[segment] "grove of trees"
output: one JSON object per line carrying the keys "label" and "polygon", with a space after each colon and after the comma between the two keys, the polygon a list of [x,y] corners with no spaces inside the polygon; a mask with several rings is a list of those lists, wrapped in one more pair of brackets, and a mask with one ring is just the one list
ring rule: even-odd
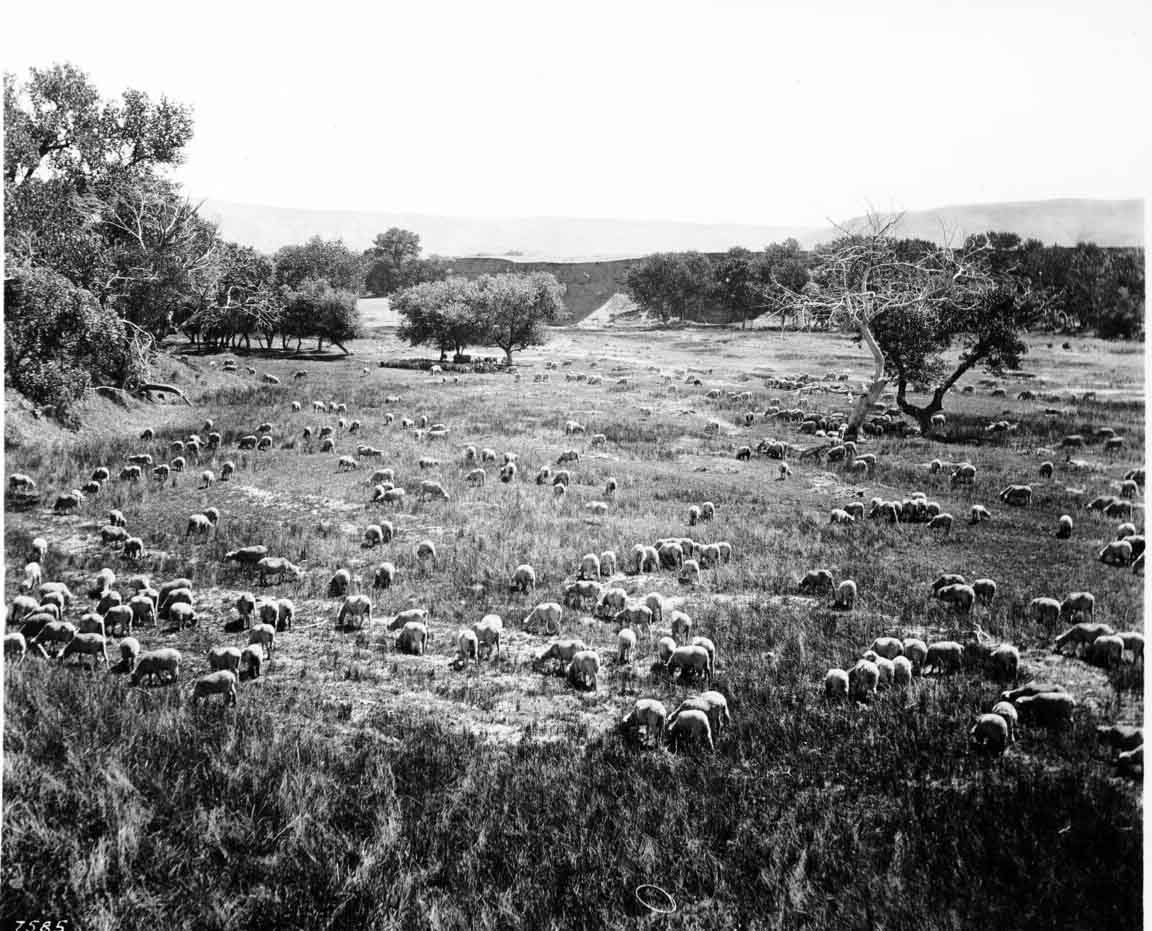
{"label": "grove of trees", "polygon": [[546,340],[544,325],[560,321],[565,314],[562,298],[563,286],[549,273],[536,272],[528,274],[506,274],[483,275],[471,280],[460,277],[414,285],[394,295],[391,306],[404,318],[397,335],[414,345],[431,345],[439,350],[443,361],[450,350],[459,356],[467,346],[496,346],[504,351],[506,362],[511,365],[513,351],[541,344]]}

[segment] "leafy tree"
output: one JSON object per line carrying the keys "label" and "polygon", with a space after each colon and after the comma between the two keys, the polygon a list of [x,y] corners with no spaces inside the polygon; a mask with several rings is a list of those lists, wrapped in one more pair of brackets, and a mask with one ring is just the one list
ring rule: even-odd
{"label": "leafy tree", "polygon": [[373,245],[364,254],[366,267],[365,288],[371,295],[382,296],[425,282],[442,279],[446,273],[444,263],[437,258],[420,259],[420,237],[414,232],[394,227],[376,237]]}
{"label": "leafy tree", "polygon": [[134,389],[146,378],[147,367],[124,321],[111,309],[101,306],[92,295],[50,269],[21,266],[8,269],[4,290],[5,326],[5,382],[38,403],[55,407],[59,418],[69,420],[72,409],[94,383],[110,382],[122,389]]}
{"label": "leafy tree", "polygon": [[279,318],[279,328],[284,337],[296,339],[298,351],[304,338],[317,337],[317,351],[321,350],[326,340],[336,345],[347,354],[346,342],[362,335],[356,294],[350,291],[335,289],[324,279],[310,279],[302,282],[298,289],[285,291],[283,310]]}
{"label": "leafy tree", "polygon": [[637,304],[656,315],[664,322],[675,316],[684,319],[690,310],[698,311],[703,301],[714,292],[715,285],[711,262],[707,256],[697,252],[655,253],[630,267],[625,277],[625,289]]}
{"label": "leafy tree", "polygon": [[551,273],[536,272],[528,274],[516,274],[510,273],[482,276],[476,281],[482,327],[482,344],[497,346],[504,350],[507,364],[512,364],[512,351],[546,343],[545,324],[553,323],[566,314],[562,299],[564,288]]}
{"label": "leafy tree", "polygon": [[325,241],[318,234],[303,244],[283,246],[274,256],[276,285],[298,290],[308,280],[325,280],[333,289],[359,292],[363,278],[363,259],[347,248],[341,240]]}
{"label": "leafy tree", "polygon": [[748,319],[761,313],[765,309],[764,263],[762,257],[745,248],[732,246],[724,256],[713,264],[713,297],[733,315],[741,320],[742,328],[746,327]]}
{"label": "leafy tree", "polygon": [[484,323],[481,313],[479,291],[475,284],[461,277],[454,277],[441,281],[427,282],[409,287],[393,296],[391,306],[404,318],[397,335],[414,346],[424,344],[437,346],[441,360],[446,359],[449,349],[459,355],[470,345],[485,342]]}

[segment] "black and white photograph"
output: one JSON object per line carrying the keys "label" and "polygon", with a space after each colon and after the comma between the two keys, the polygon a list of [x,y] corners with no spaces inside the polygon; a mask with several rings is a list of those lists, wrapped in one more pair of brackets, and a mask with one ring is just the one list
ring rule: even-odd
{"label": "black and white photograph", "polygon": [[1147,216],[1152,194],[1152,8],[1146,0],[486,1],[170,4],[70,1],[5,6],[0,33],[3,74],[3,575],[1,931],[640,931],[1125,931],[1144,928],[1143,762],[1145,555]]}

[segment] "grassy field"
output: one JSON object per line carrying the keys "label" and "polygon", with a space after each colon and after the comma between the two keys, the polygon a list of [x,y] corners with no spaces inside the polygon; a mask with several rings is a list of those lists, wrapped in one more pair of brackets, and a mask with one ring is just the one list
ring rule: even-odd
{"label": "grassy field", "polygon": [[[818,334],[560,331],[546,348],[518,355],[520,382],[505,373],[448,378],[376,367],[377,359],[413,353],[382,332],[328,362],[241,358],[239,375],[219,371],[225,355],[188,357],[173,370],[195,403],[92,411],[99,428],[68,436],[33,427],[7,450],[6,470],[35,476],[44,502],[5,512],[6,596],[16,595],[32,537],[49,540],[44,578],[68,581],[85,611],[87,581],[100,567],[194,581],[197,628],[138,630],[143,647],[177,646],[185,657],[179,686],[130,687],[127,677],[32,659],[5,667],[2,908],[6,918],[70,919],[77,928],[252,928],[1133,928],[1141,926],[1142,829],[1139,784],[1119,776],[1092,732],[1098,722],[1143,723],[1142,667],[1105,672],[1051,652],[1054,633],[1025,617],[1031,598],[1093,591],[1099,619],[1121,630],[1143,630],[1143,577],[1095,561],[1118,524],[1082,508],[1144,459],[1143,346],[1036,340],[1019,377],[1003,379],[1004,399],[974,375],[948,401],[945,437],[866,440],[879,467],[862,483],[833,467],[797,463],[783,482],[772,459],[735,460],[735,447],[770,437],[811,444],[781,420],[741,427],[743,413],[779,404],[842,413],[844,394],[769,390],[764,378],[845,372],[856,385],[870,367],[865,352],[845,338]],[[733,559],[688,588],[670,572],[618,578],[631,594],[661,592],[717,644],[717,687],[728,697],[734,721],[712,753],[657,750],[625,738],[616,725],[638,697],[659,697],[670,710],[697,689],[656,677],[647,636],[631,665],[615,663],[616,627],[566,607],[562,628],[601,652],[598,688],[583,693],[531,660],[551,639],[521,624],[535,602],[557,600],[585,554],[684,535],[733,544]],[[970,752],[967,731],[1004,688],[975,668],[883,693],[868,706],[825,701],[821,682],[829,666],[849,667],[878,634],[957,636],[957,618],[929,596],[941,571],[996,579],[999,595],[974,618],[990,636],[1022,648],[1023,675],[1063,683],[1079,700],[1072,728],[1060,734],[1027,727],[1004,757],[990,760]],[[247,590],[296,602],[296,629],[280,635],[263,677],[242,683],[237,708],[191,704],[191,681],[206,670],[209,646],[246,644],[246,634],[224,632],[236,595]],[[222,452],[164,483],[110,483],[76,515],[54,516],[43,504],[137,451],[165,460],[168,443],[200,429],[207,417],[224,436]],[[400,655],[380,619],[361,632],[338,632],[327,580],[343,566],[362,579],[378,617],[427,607],[433,636],[427,656]],[[829,509],[860,498],[900,498],[921,489],[958,519],[947,538],[918,525],[829,526]],[[304,567],[304,579],[263,589],[221,559],[228,549],[260,543]],[[349,474],[335,466],[361,442],[379,446],[408,496],[401,506],[369,506],[371,459]],[[505,619],[501,656],[476,668],[455,664],[454,633],[489,612]],[[473,488],[463,482],[465,445],[519,453],[519,480]],[[859,583],[860,599],[851,613],[797,593],[797,579],[817,566]],[[1090,468],[1072,471],[1043,448],[1107,425],[1125,437],[1125,452],[1108,458],[1096,442],[1077,454]],[[341,401],[363,426],[359,438],[339,432],[333,454],[300,437],[338,417],[310,412],[312,400]],[[108,509],[119,508],[147,550],[138,570],[99,539]],[[531,477],[568,447],[582,451],[562,500]],[[976,484],[955,491],[926,465],[935,458],[975,463]],[[224,515],[207,543],[183,538],[188,516],[211,504]],[[675,898],[676,912],[658,919],[636,901],[641,885],[656,884]],[[238,452],[235,443],[265,420],[274,424],[272,451]],[[1009,482],[1032,483],[1031,507],[1005,508],[995,496]],[[390,519],[396,538],[377,550],[360,548],[365,526]],[[538,573],[534,595],[511,594],[509,576],[524,561]],[[394,588],[372,592],[372,568],[386,558],[399,568]],[[401,417],[447,423],[447,439],[418,438]],[[233,480],[199,491],[198,474],[234,460]],[[611,475],[620,487],[604,517],[587,512]],[[562,431],[569,418],[608,438],[600,449]],[[420,480],[442,480],[451,500],[419,502]],[[688,528],[689,506],[715,501],[716,521]],[[413,551],[426,538],[437,544],[437,565],[421,567]],[[989,439],[982,426],[1004,417],[1020,427]],[[1060,513],[1077,521],[1071,540],[1052,537]],[[977,502],[994,512],[991,521],[970,527],[967,512]],[[1060,401],[1015,401],[1022,389],[1062,395]],[[281,376],[281,385],[264,385],[244,365]],[[602,385],[565,380],[573,372],[600,373]],[[1038,478],[1041,459],[1058,460],[1053,480]],[[546,383],[533,381],[550,359],[561,363]]]}

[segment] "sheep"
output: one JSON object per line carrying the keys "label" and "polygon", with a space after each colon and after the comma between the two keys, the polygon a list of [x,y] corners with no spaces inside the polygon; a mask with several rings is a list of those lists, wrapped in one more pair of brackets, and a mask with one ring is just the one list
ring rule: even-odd
{"label": "sheep", "polygon": [[686,559],[683,564],[678,575],[678,580],[680,584],[689,585],[696,585],[700,584],[700,565],[698,561],[694,559]]}
{"label": "sheep", "polygon": [[637,574],[651,572],[658,572],[660,568],[660,557],[655,547],[638,544],[632,550],[633,573]]}
{"label": "sheep", "polygon": [[841,668],[830,668],[824,678],[824,694],[826,699],[832,700],[847,697],[849,692],[849,673]]}
{"label": "sheep", "polygon": [[978,752],[995,756],[1003,754],[1009,741],[1009,727],[1004,718],[998,714],[983,714],[970,731],[970,738]]}
{"label": "sheep", "polygon": [[298,581],[302,575],[302,569],[283,557],[264,557],[258,561],[256,568],[258,572],[260,584],[264,585],[268,584],[267,580],[269,576],[276,576],[277,582],[290,581]]}
{"label": "sheep", "polygon": [[225,552],[224,562],[235,562],[244,568],[246,572],[250,573],[268,553],[267,547],[260,545],[244,547],[231,551]]}
{"label": "sheep", "polygon": [[132,611],[132,618],[128,628],[135,624],[148,624],[155,625],[157,621],[157,612],[155,604],[150,597],[143,595],[136,595],[129,600],[127,607]]}
{"label": "sheep", "polygon": [[610,618],[614,624],[650,628],[653,620],[653,611],[645,604],[628,604]]}
{"label": "sheep", "polygon": [[426,560],[431,560],[434,565],[437,564],[438,557],[436,547],[433,541],[427,539],[418,543],[415,549],[415,555],[418,561],[422,563]]}
{"label": "sheep", "polygon": [[276,629],[273,625],[258,623],[253,625],[249,632],[248,644],[260,644],[270,657],[275,647]]}
{"label": "sheep", "polygon": [[1144,640],[1143,635],[1137,632],[1120,632],[1115,635],[1120,638],[1124,645],[1124,651],[1133,653],[1133,663],[1138,660],[1142,663]]}
{"label": "sheep", "polygon": [[39,606],[37,599],[30,596],[22,595],[18,595],[13,600],[9,607],[8,616],[8,623],[11,624],[19,623],[25,617],[36,613]]}
{"label": "sheep", "polygon": [[396,639],[396,647],[399,652],[409,655],[424,656],[427,642],[432,638],[425,623],[418,621],[409,621],[404,623]]}
{"label": "sheep", "polygon": [[1019,650],[1014,646],[1007,644],[1000,644],[990,654],[987,661],[989,677],[1003,681],[1015,681],[1018,676],[1020,657]]}
{"label": "sheep", "polygon": [[935,597],[942,602],[952,605],[954,609],[962,613],[969,613],[975,603],[976,595],[974,587],[963,584],[950,584],[942,587],[936,592]]}
{"label": "sheep", "polygon": [[565,677],[574,687],[595,690],[597,686],[597,677],[600,667],[599,655],[593,650],[583,650],[575,653],[572,657],[565,671]]}
{"label": "sheep", "polygon": [[36,491],[37,485],[34,479],[27,475],[22,473],[15,473],[9,477],[8,483],[9,491],[13,493],[31,493]]}
{"label": "sheep", "polygon": [[434,498],[447,501],[449,498],[448,494],[440,483],[435,481],[421,481],[419,500],[425,500],[429,498]]}
{"label": "sheep", "polygon": [[954,488],[960,484],[973,485],[976,474],[976,469],[971,463],[962,463],[957,466],[950,476],[949,483],[950,488]]}
{"label": "sheep", "polygon": [[[480,646],[486,648],[490,657],[500,654],[500,637],[503,630],[503,622],[499,615],[488,614],[473,626],[473,630]],[[479,650],[477,656],[479,661]]]}
{"label": "sheep", "polygon": [[1028,485],[1009,485],[999,493],[998,498],[1011,506],[1015,506],[1020,507],[1030,505],[1032,496],[1032,488]]}
{"label": "sheep", "polygon": [[558,632],[563,612],[562,606],[554,602],[544,602],[536,605],[523,620],[522,625],[526,630],[540,622],[546,632],[553,633]]}
{"label": "sheep", "polygon": [[669,725],[667,730],[668,738],[671,748],[676,751],[683,741],[702,742],[706,743],[710,751],[715,750],[708,716],[705,712],[694,708],[690,708],[679,713]]}
{"label": "sheep", "polygon": [[485,484],[487,475],[483,468],[478,468],[469,471],[465,474],[464,479],[467,484],[475,486],[482,486]]}
{"label": "sheep", "polygon": [[1060,605],[1060,620],[1070,618],[1078,614],[1085,616],[1089,621],[1093,616],[1095,605],[1095,596],[1089,592],[1073,592],[1068,595]]}
{"label": "sheep", "polygon": [[1055,729],[1063,727],[1070,723],[1076,700],[1066,692],[1043,692],[1036,694],[1019,697],[1011,701],[1016,707],[1021,722],[1036,724],[1047,729]]}
{"label": "sheep", "polygon": [[533,659],[533,665],[539,666],[552,660],[558,660],[566,665],[579,653],[587,650],[585,643],[579,639],[563,639],[555,641]]}
{"label": "sheep", "polygon": [[1130,539],[1109,542],[1098,554],[1098,560],[1106,565],[1117,566],[1121,567],[1130,565],[1133,561],[1133,549]]}
{"label": "sheep", "polygon": [[367,595],[355,594],[346,596],[339,611],[336,623],[338,627],[351,627],[351,618],[356,617],[358,626],[362,627],[366,618],[369,627],[372,623],[372,601]]}
{"label": "sheep", "polygon": [[855,604],[858,594],[857,583],[853,580],[849,579],[841,582],[837,587],[834,602],[834,607],[846,610],[852,610]]}
{"label": "sheep", "polygon": [[627,594],[623,588],[614,587],[606,589],[602,594],[594,612],[597,617],[611,617],[624,609],[627,603]]}
{"label": "sheep", "polygon": [[163,648],[157,650],[141,653],[136,659],[131,676],[131,685],[135,686],[140,684],[146,679],[158,679],[162,684],[166,675],[170,676],[172,681],[177,681],[179,677],[179,667],[182,658],[180,652],[172,648]]}
{"label": "sheep", "polygon": [[877,693],[880,677],[879,667],[874,663],[866,659],[860,659],[848,672],[848,695],[857,701],[866,701]]}
{"label": "sheep", "polygon": [[1062,606],[1060,602],[1052,598],[1044,597],[1038,597],[1031,600],[1028,607],[1029,616],[1034,621],[1049,626],[1057,622],[1061,615]]}
{"label": "sheep", "polygon": [[692,618],[686,613],[680,610],[675,610],[670,612],[667,619],[672,636],[679,642],[685,641],[691,632],[693,625]]}
{"label": "sheep", "polygon": [[578,422],[573,420],[566,421],[564,430],[565,435],[582,434],[586,432],[586,428]]}
{"label": "sheep", "polygon": [[386,589],[391,588],[395,580],[396,574],[396,568],[394,564],[390,562],[383,562],[376,567],[373,579],[373,587],[377,589]]}
{"label": "sheep", "polygon": [[457,653],[457,659],[462,665],[466,665],[469,659],[479,664],[479,643],[476,633],[470,629],[461,629],[456,635]]}
{"label": "sheep", "polygon": [[851,524],[855,523],[855,518],[846,511],[837,507],[830,512],[829,524]]}
{"label": "sheep", "polygon": [[903,644],[897,637],[877,637],[870,646],[870,651],[883,658],[891,660],[903,654],[904,650]]}
{"label": "sheep", "polygon": [[210,670],[230,670],[235,671],[239,670],[243,651],[237,647],[219,647],[208,650],[207,657]]}
{"label": "sheep", "polygon": [[1110,633],[1099,636],[1089,644],[1085,658],[1088,663],[1105,668],[1112,668],[1117,667],[1121,664],[1125,650],[1125,643],[1123,639]]}
{"label": "sheep", "polygon": [[626,626],[618,632],[617,639],[617,662],[622,665],[627,665],[631,663],[637,642],[637,638],[635,632]]}
{"label": "sheep", "polygon": [[360,467],[357,460],[349,456],[341,456],[338,461],[337,472],[344,472],[356,470]]}
{"label": "sheep", "polygon": [[168,612],[170,620],[174,621],[177,630],[181,630],[185,627],[195,626],[197,622],[197,616],[195,610],[192,605],[185,603],[177,603],[171,605]]}
{"label": "sheep", "polygon": [[[224,705],[237,705],[237,676],[232,670],[222,670],[204,675],[195,681],[192,693],[192,704],[197,705],[201,699],[206,699],[212,695],[222,695]],[[266,380],[272,377],[265,375]]]}
{"label": "sheep", "polygon": [[82,504],[84,500],[83,494],[79,490],[75,490],[65,495],[58,496],[52,509],[56,513],[64,513],[78,509]]}
{"label": "sheep", "polygon": [[701,675],[708,681],[712,680],[714,672],[711,658],[707,650],[702,646],[687,645],[677,647],[664,665],[665,671],[671,678],[678,672],[682,678],[690,674],[694,676]]}
{"label": "sheep", "polygon": [[644,727],[648,736],[657,747],[662,742],[667,720],[667,712],[665,706],[660,701],[653,699],[638,699],[633,708],[623,720],[621,726],[626,730]]}
{"label": "sheep", "polygon": [[517,465],[514,461],[501,466],[499,473],[499,478],[502,483],[509,484],[515,480],[517,473]]}
{"label": "sheep", "polygon": [[938,676],[946,672],[956,672],[960,670],[964,653],[964,646],[954,641],[938,641],[928,645],[926,658],[922,668],[925,672],[930,666]]}
{"label": "sheep", "polygon": [[203,537],[207,537],[211,530],[213,525],[205,515],[201,514],[196,514],[189,517],[186,528],[185,538],[193,534]]}
{"label": "sheep", "polygon": [[112,590],[105,590],[99,594],[99,600],[97,608],[97,612],[102,615],[107,613],[111,608],[122,604],[123,600],[119,592]]}
{"label": "sheep", "polygon": [[944,536],[949,536],[953,525],[954,519],[952,515],[947,513],[940,513],[929,520],[927,526],[929,530],[938,529],[944,529]]}
{"label": "sheep", "polygon": [[522,564],[516,567],[512,577],[510,589],[513,592],[517,592],[524,594],[536,588],[536,575],[532,566],[528,564]]}
{"label": "sheep", "polygon": [[394,531],[393,525],[389,522],[385,521],[380,524],[369,525],[365,530],[363,543],[361,544],[362,548],[372,548],[390,542],[392,539]]}
{"label": "sheep", "polygon": [[1135,498],[1139,491],[1139,486],[1135,481],[1129,480],[1124,480],[1120,486],[1120,496],[1127,499]]}
{"label": "sheep", "polygon": [[342,597],[347,593],[352,581],[351,573],[348,569],[340,568],[330,579],[327,592],[329,597]]}

